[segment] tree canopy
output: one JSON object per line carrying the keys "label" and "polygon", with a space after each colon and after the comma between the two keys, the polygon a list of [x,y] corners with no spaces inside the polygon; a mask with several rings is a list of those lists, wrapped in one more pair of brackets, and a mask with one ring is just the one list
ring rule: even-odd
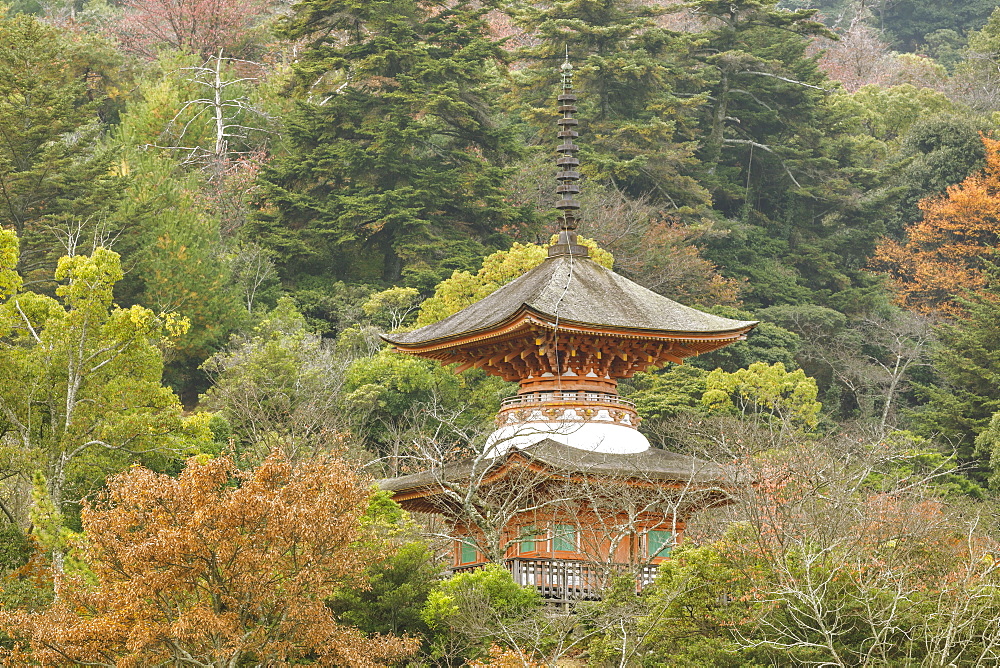
{"label": "tree canopy", "polygon": [[[984,0],[948,4],[926,0],[520,0],[304,0],[290,4],[240,0],[14,0],[0,10],[0,606],[8,664],[265,664],[557,665],[567,657],[597,665],[996,664],[1000,622],[991,514],[1000,478],[997,234],[1000,157],[1000,10]],[[576,601],[571,615],[554,614],[497,568],[438,582],[460,529],[403,513],[365,477],[398,476],[484,454],[500,402],[519,388],[482,372],[399,355],[382,336],[444,319],[539,265],[556,225],[557,172],[579,163],[579,231],[593,259],[652,291],[716,315],[759,323],[745,341],[620,381],[617,391],[638,407],[640,429],[655,447],[703,459],[736,476],[709,513],[692,513],[656,583],[608,576],[599,601]],[[518,539],[503,533],[511,504],[467,486],[460,504],[493,508],[477,541],[482,558],[502,562]],[[562,65],[569,59],[576,102],[560,105]],[[555,118],[567,112],[577,123],[560,135]],[[609,542],[630,531],[607,518]],[[538,526],[537,545],[561,532]]]}
{"label": "tree canopy", "polygon": [[67,580],[60,589],[60,600],[42,613],[5,613],[0,623],[10,634],[27,639],[32,652],[29,656],[16,649],[7,652],[7,661],[34,660],[45,666],[66,666],[87,663],[139,666],[192,661],[219,667],[245,662],[272,664],[307,659],[318,665],[364,667],[404,657],[413,650],[413,642],[387,635],[367,637],[338,623],[323,600],[361,573],[369,558],[360,521],[372,490],[342,462],[322,458],[295,467],[275,453],[252,471],[238,471],[230,459],[190,460],[177,478],[135,467],[111,480],[107,489],[84,509],[85,552],[92,579]]}

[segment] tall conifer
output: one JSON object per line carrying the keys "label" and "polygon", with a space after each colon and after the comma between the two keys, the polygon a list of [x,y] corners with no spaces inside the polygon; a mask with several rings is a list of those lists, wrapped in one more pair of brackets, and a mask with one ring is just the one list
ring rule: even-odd
{"label": "tall conifer", "polygon": [[495,119],[492,85],[502,71],[503,51],[486,36],[482,13],[465,2],[417,2],[413,0],[304,0],[282,26],[283,36],[306,43],[296,67],[296,91],[302,98],[288,122],[288,155],[276,161],[265,174],[256,231],[264,243],[277,251],[287,278],[300,273],[326,273],[345,280],[399,282],[428,289],[455,268],[465,268],[483,253],[481,245],[517,219],[499,191],[504,162],[513,149],[508,135]]}
{"label": "tall conifer", "polygon": [[554,71],[567,54],[574,66],[574,86],[580,91],[582,167],[589,176],[610,182],[633,198],[648,196],[672,209],[688,211],[708,203],[708,193],[691,176],[696,170],[696,114],[705,101],[704,85],[689,54],[695,43],[690,37],[661,27],[656,21],[666,10],[651,3],[638,3],[625,0],[564,0],[551,3],[532,2],[514,13],[522,29],[534,36],[538,43],[521,49],[517,55],[530,65],[516,74],[517,94],[525,106],[524,116],[546,142],[556,115],[552,102]]}

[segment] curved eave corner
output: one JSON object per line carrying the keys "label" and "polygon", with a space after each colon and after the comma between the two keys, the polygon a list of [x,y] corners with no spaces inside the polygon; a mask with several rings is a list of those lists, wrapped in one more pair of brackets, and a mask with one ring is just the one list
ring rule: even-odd
{"label": "curved eave corner", "polygon": [[[380,338],[400,350],[408,352],[412,350],[434,348],[444,344],[476,337],[487,337],[501,335],[516,330],[523,319],[525,313],[531,310],[526,304],[522,304],[521,308],[509,317],[481,328],[474,328],[446,335],[425,339],[409,340],[398,338],[393,338],[391,333],[379,333]],[[425,329],[435,326],[438,322],[407,332],[400,332],[407,338],[412,338],[405,335],[415,335]]]}

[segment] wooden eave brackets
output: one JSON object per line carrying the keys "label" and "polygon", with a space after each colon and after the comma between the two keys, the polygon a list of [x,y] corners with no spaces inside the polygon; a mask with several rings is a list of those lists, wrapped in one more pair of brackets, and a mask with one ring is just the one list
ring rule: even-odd
{"label": "wooden eave brackets", "polygon": [[456,374],[474,367],[512,382],[546,373],[559,375],[570,370],[581,375],[592,372],[601,377],[622,378],[671,362],[680,363],[687,357],[703,354],[744,339],[756,323],[731,330],[712,332],[662,331],[616,328],[564,320],[555,323],[554,318],[525,306],[511,318],[487,330],[472,331],[445,338],[412,344],[394,342],[395,348],[399,351],[439,361],[444,364],[457,364]]}

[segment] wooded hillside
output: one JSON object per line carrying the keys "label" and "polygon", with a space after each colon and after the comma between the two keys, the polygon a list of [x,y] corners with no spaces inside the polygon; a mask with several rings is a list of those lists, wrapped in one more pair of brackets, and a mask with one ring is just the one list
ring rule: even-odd
{"label": "wooded hillside", "polygon": [[[0,594],[2,646],[11,665],[175,665],[259,665],[290,661],[340,665],[527,665],[575,655],[596,665],[975,665],[1000,661],[1000,581],[995,507],[1000,481],[1000,10],[988,0],[515,0],[16,0],[0,7]],[[540,613],[538,601],[490,571],[441,584],[433,539],[383,497],[367,492],[371,480],[454,459],[481,448],[499,403],[516,387],[474,369],[462,374],[389,351],[377,334],[433,322],[477,300],[539,263],[554,229],[557,72],[568,53],[579,98],[582,235],[600,262],[653,291],[722,316],[762,322],[747,341],[622,383],[653,445],[741,467],[761,483],[730,509],[694,528],[648,597],[615,591],[582,612],[573,630]],[[162,510],[186,527],[186,549],[243,552],[239,540],[257,527],[244,509],[269,502],[295,540],[276,539],[247,562],[282,564],[305,626],[286,626],[276,590],[254,590],[241,574],[180,574],[159,590],[127,541],[137,531],[173,535],[159,508],[182,492],[198,503],[229,504],[230,535],[202,544],[183,509]],[[335,528],[319,539],[279,508],[325,474],[352,503],[307,511]],[[251,610],[219,601],[230,577],[265,606]],[[322,542],[330,548],[307,567],[288,555]]]}

